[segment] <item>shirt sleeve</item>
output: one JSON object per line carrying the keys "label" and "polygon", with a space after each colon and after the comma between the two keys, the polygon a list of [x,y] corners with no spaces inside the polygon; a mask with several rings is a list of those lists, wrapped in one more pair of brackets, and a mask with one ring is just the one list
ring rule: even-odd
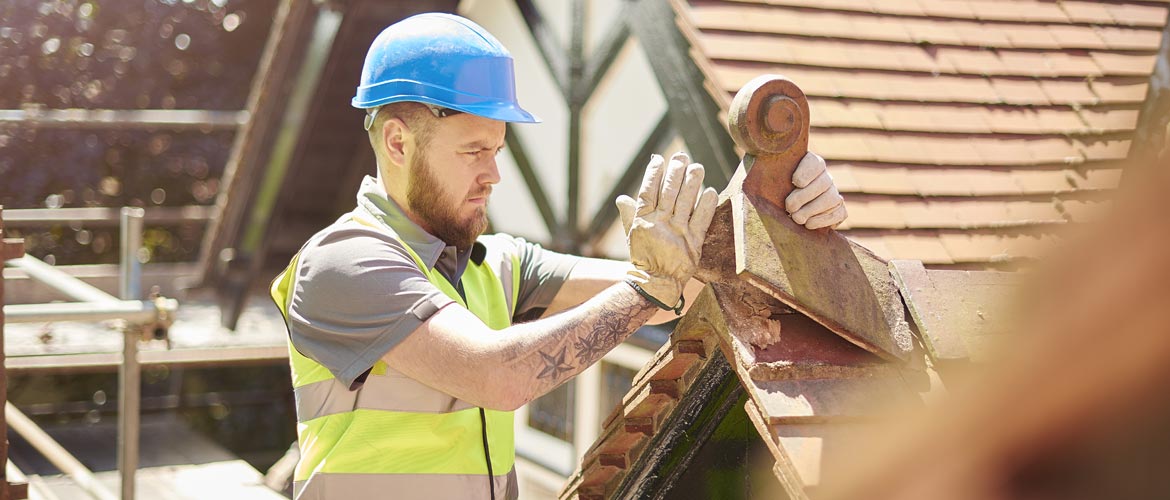
{"label": "shirt sleeve", "polygon": [[430,283],[400,242],[393,238],[365,228],[342,227],[313,240],[301,251],[288,312],[288,324],[292,344],[298,352],[324,366],[347,387],[355,388],[377,361],[414,331],[433,314],[453,301]]}
{"label": "shirt sleeve", "polygon": [[518,257],[520,273],[517,302],[515,310],[515,317],[520,318],[537,316],[550,305],[554,297],[568,278],[571,271],[581,258],[545,249],[538,244],[529,242],[522,238],[498,233],[495,237],[504,239],[512,245],[515,253]]}

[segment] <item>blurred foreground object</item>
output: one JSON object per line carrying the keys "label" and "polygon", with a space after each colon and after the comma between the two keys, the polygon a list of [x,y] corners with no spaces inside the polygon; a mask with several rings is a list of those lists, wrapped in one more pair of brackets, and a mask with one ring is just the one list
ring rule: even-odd
{"label": "blurred foreground object", "polygon": [[1170,145],[1125,169],[1132,174],[1107,220],[1086,228],[1025,287],[1022,320],[1011,329],[1017,332],[1012,350],[999,366],[987,371],[933,409],[883,432],[877,443],[836,464],[851,481],[825,493],[824,498],[914,499],[1133,498],[1167,498],[1170,488],[1170,398],[1166,397],[1165,381],[1170,380],[1170,244],[1166,191],[1170,186]]}

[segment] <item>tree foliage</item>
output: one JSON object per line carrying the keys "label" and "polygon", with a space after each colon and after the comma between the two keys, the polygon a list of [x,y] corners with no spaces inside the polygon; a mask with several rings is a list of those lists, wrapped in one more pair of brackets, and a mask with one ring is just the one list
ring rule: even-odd
{"label": "tree foliage", "polygon": [[[186,109],[243,110],[278,0],[6,0],[0,3],[0,109]],[[139,126],[103,130],[36,128],[10,123],[0,126],[0,204],[8,208],[111,206],[169,206],[213,204],[233,139],[231,131],[171,131]],[[116,231],[86,229],[77,224],[23,231],[30,253],[63,263],[116,261]],[[147,245],[154,260],[189,260],[197,250],[203,225],[195,223],[173,228],[148,228]]]}

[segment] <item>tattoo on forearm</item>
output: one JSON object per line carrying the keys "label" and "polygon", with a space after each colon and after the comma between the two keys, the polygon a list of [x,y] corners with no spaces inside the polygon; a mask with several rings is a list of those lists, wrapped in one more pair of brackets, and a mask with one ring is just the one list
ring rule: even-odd
{"label": "tattoo on forearm", "polygon": [[[563,375],[574,373],[594,363],[623,340],[631,332],[649,318],[653,311],[653,306],[637,295],[618,292],[605,302],[597,317],[588,325],[580,323],[567,325],[564,332],[568,335],[554,337],[546,348],[538,351],[541,362],[538,379],[547,379],[555,384],[561,382]],[[573,352],[568,351],[571,345]]]}
{"label": "tattoo on forearm", "polygon": [[562,373],[571,371],[573,367],[566,363],[566,347],[562,347],[557,355],[550,355],[544,352],[538,352],[542,359],[543,367],[537,377],[540,378],[549,378],[554,380],[558,379]]}
{"label": "tattoo on forearm", "polygon": [[598,359],[611,349],[616,346],[629,330],[631,325],[632,319],[638,311],[634,309],[624,311],[604,313],[588,334],[581,338],[576,340],[573,345],[576,350],[576,360],[583,364],[590,364]]}

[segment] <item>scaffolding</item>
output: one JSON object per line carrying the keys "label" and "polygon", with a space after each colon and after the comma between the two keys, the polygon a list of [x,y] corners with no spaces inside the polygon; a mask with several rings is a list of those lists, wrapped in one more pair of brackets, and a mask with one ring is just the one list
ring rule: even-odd
{"label": "scaffolding", "polygon": [[[0,280],[0,361],[3,361],[3,322],[20,323],[63,321],[96,321],[117,320],[124,337],[119,368],[119,394],[117,460],[121,483],[120,495],[116,495],[98,481],[89,470],[7,400],[6,369],[0,377],[0,398],[5,404],[4,418],[0,420],[0,432],[5,432],[8,424],[51,462],[96,500],[135,499],[135,475],[138,467],[141,370],[138,353],[138,342],[143,339],[165,338],[178,307],[177,300],[159,296],[143,299],[141,283],[142,266],[138,257],[142,242],[144,209],[125,206],[119,213],[120,237],[119,295],[115,297],[32,256],[24,254],[21,240],[4,240],[0,245],[0,253],[6,266],[21,269],[30,277],[77,302],[15,305],[3,305],[3,281]],[[22,474],[10,465],[6,469],[6,479],[0,489],[0,500],[27,498],[27,484],[12,484],[9,479]],[[63,222],[71,220],[67,217],[40,216],[40,222]],[[7,440],[0,447],[0,460],[7,464]],[[3,233],[2,206],[0,208],[0,237]]]}

